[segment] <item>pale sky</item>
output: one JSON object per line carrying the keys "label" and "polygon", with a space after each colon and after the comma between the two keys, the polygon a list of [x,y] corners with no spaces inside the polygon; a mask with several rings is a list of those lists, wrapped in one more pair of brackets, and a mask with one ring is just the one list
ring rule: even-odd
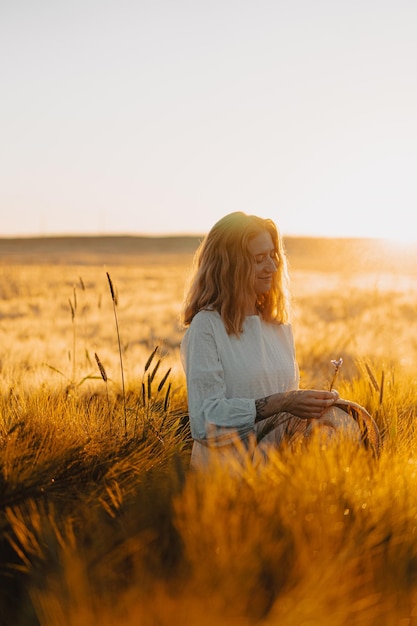
{"label": "pale sky", "polygon": [[237,210],[273,218],[285,235],[343,236],[417,236],[414,216],[417,208],[417,1],[411,0],[0,0],[0,236],[64,234],[157,234],[206,232],[222,215]]}

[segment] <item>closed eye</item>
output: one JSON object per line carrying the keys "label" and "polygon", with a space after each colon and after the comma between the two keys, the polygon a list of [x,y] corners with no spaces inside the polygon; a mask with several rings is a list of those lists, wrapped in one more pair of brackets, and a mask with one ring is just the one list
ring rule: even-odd
{"label": "closed eye", "polygon": [[268,256],[275,262],[278,262],[277,252],[274,250],[269,253],[258,254],[260,255],[255,255],[255,261],[258,265],[266,260]]}

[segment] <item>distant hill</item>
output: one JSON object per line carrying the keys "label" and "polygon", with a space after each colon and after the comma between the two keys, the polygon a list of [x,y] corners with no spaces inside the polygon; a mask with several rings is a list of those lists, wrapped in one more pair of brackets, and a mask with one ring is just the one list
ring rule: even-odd
{"label": "distant hill", "polygon": [[164,252],[177,254],[194,252],[201,238],[197,236],[162,236],[158,237],[144,236],[133,236],[110,235],[106,236],[58,236],[44,237],[0,238],[0,255],[15,254],[20,254],[24,256],[58,254],[63,256],[70,255],[75,256],[79,254],[113,255],[122,253],[126,255],[138,255]]}
{"label": "distant hill", "polygon": [[[146,263],[189,262],[203,237],[196,236],[131,236],[109,235],[107,236],[64,236],[42,237],[0,238],[0,264],[37,264],[114,265]],[[307,271],[356,271],[380,271],[417,274],[417,246],[394,244],[377,239],[286,237],[285,244],[291,269]]]}
{"label": "distant hill", "polygon": [[19,264],[35,263],[56,264],[134,264],[140,262],[145,258],[153,257],[156,263],[158,256],[172,256],[193,255],[199,244],[200,238],[196,236],[173,236],[159,237],[111,235],[107,236],[66,236],[15,238],[0,238],[0,263],[5,262]]}

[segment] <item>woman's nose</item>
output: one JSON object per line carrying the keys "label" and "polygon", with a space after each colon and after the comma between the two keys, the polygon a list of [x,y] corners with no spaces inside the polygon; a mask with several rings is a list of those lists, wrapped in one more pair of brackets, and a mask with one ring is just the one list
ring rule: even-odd
{"label": "woman's nose", "polygon": [[278,262],[277,260],[272,258],[273,257],[269,257],[269,265],[272,271],[277,271],[278,266]]}

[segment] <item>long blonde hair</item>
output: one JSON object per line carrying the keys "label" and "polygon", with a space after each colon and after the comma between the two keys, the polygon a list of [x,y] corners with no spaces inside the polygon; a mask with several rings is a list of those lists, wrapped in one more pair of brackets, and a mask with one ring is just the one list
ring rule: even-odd
{"label": "long blonde hair", "polygon": [[264,320],[280,324],[288,321],[288,283],[287,262],[282,240],[275,224],[271,219],[265,219],[240,212],[234,212],[225,216],[214,225],[199,247],[194,258],[194,274],[184,303],[183,322],[187,327],[200,310],[216,310],[221,315],[228,334],[240,335],[246,314],[248,292],[255,284],[255,267],[254,260],[248,249],[249,241],[266,230],[271,236],[275,250],[278,269],[275,273],[270,291],[258,297],[256,307]]}

